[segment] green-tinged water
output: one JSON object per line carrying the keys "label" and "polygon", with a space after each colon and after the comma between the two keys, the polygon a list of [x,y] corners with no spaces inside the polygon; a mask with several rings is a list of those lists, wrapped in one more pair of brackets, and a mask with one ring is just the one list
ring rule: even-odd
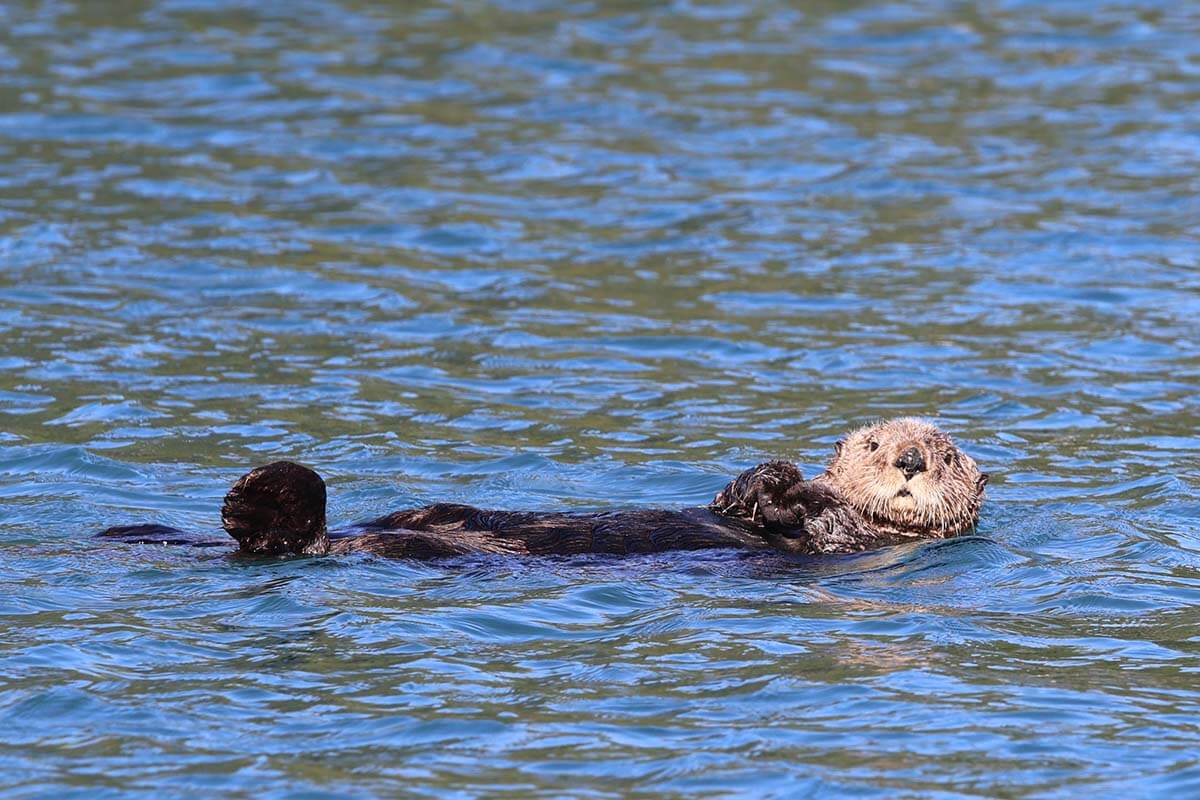
{"label": "green-tinged water", "polygon": [[[0,4],[0,788],[7,797],[801,797],[1181,797],[1200,794],[1200,7],[1168,2],[539,2],[76,2]],[[90,538],[104,526],[148,520],[220,535],[217,508],[230,482],[252,465],[290,457],[328,477],[331,521],[345,523],[435,499],[538,509],[703,504],[737,471],[767,457],[789,457],[813,473],[847,427],[899,413],[935,417],[993,477],[978,536],[844,557],[798,560],[727,553],[421,564],[361,557],[246,562],[216,550],[115,545]]]}

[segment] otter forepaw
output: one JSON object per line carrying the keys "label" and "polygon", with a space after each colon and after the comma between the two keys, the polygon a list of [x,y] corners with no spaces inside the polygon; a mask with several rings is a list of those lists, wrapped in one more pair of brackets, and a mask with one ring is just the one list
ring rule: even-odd
{"label": "otter forepaw", "polygon": [[805,528],[807,522],[819,516],[829,508],[839,502],[837,497],[829,488],[802,480],[773,492],[768,491],[761,495],[759,501],[762,525],[771,530],[785,535],[796,534]]}
{"label": "otter forepaw", "polygon": [[755,522],[773,530],[785,529],[793,529],[802,527],[805,516],[803,506],[792,502],[789,497],[788,488],[764,487],[757,493],[757,518]]}
{"label": "otter forepaw", "polygon": [[801,473],[794,464],[784,461],[770,461],[745,471],[723,489],[708,507],[713,511],[724,516],[746,520],[758,525],[771,524],[783,524],[775,520],[782,520],[780,509],[784,507],[786,494],[789,488],[804,483]]}

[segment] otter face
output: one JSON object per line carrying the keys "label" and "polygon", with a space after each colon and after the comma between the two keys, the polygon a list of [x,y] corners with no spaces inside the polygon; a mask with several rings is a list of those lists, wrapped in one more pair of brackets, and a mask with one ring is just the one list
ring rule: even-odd
{"label": "otter face", "polygon": [[899,533],[915,537],[951,537],[969,530],[976,524],[988,476],[980,472],[975,461],[959,449],[949,436],[927,421],[914,418],[898,418],[856,430],[835,446],[835,455],[822,477],[865,517]]}
{"label": "otter face", "polygon": [[322,554],[329,548],[326,530],[326,490],[324,482],[316,472],[292,462],[279,461],[255,469],[240,478],[227,493],[221,511],[223,527],[239,544],[243,552],[265,555],[302,554]]}

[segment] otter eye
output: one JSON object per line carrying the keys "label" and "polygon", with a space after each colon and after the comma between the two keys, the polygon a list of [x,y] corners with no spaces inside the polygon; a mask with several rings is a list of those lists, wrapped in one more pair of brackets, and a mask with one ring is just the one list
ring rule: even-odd
{"label": "otter eye", "polygon": [[869,450],[872,452],[876,451],[879,447],[878,441],[870,440],[868,443]]}
{"label": "otter eye", "polygon": [[944,464],[948,465],[952,464],[954,460],[954,456],[952,452],[947,452],[944,457]]}

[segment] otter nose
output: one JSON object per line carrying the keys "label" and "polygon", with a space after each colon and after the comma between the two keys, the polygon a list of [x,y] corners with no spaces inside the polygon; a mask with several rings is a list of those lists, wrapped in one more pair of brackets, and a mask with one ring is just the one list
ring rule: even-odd
{"label": "otter nose", "polygon": [[921,453],[916,447],[912,447],[907,450],[893,463],[898,468],[905,474],[906,478],[910,479],[918,473],[925,471],[926,465]]}

